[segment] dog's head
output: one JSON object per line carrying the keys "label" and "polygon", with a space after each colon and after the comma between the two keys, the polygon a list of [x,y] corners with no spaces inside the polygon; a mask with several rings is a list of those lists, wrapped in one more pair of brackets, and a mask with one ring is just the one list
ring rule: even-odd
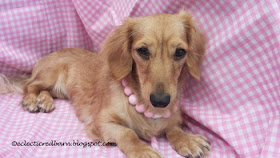
{"label": "dog's head", "polygon": [[188,13],[182,11],[177,14],[162,14],[136,18],[130,18],[125,21],[123,25],[115,29],[111,36],[106,40],[101,51],[107,55],[109,67],[112,75],[116,80],[120,80],[133,73],[137,81],[140,97],[144,103],[152,109],[166,109],[165,107],[170,108],[174,104],[177,97],[177,94],[179,79],[184,66],[192,76],[199,80],[200,78],[200,66],[205,48],[204,38],[197,28],[195,28],[194,23],[191,17]]}

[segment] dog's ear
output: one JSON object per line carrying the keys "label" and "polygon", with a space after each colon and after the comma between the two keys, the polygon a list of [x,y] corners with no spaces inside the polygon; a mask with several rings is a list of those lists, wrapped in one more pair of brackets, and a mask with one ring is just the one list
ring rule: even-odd
{"label": "dog's ear", "polygon": [[116,28],[109,37],[105,41],[102,47],[101,51],[106,57],[109,67],[111,74],[112,75],[114,79],[119,80],[123,79],[126,76],[131,72],[133,60],[132,61],[131,51],[132,37],[132,33],[134,22],[133,24],[133,19],[127,19],[124,23],[124,24]]}
{"label": "dog's ear", "polygon": [[179,15],[182,19],[185,27],[186,35],[188,46],[188,48],[186,66],[188,70],[191,75],[192,76],[198,80],[200,80],[200,66],[202,62],[203,57],[205,52],[205,46],[206,42],[205,41],[205,37],[195,25],[190,15],[186,12],[185,11],[181,11],[179,14]]}

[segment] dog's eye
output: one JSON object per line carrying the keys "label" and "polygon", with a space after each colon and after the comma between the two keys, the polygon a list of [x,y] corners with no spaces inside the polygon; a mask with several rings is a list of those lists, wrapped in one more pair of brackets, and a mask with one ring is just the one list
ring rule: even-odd
{"label": "dog's eye", "polygon": [[142,48],[139,48],[136,50],[139,55],[143,58],[145,59],[149,59],[150,55],[148,48],[144,47],[140,47]]}
{"label": "dog's eye", "polygon": [[186,55],[186,51],[184,49],[178,48],[177,47],[175,54],[174,55],[174,59],[177,60],[181,59]]}

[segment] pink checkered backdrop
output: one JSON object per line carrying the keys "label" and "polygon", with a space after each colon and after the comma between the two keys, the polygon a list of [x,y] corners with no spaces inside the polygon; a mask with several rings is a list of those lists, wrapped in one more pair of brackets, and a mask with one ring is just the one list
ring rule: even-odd
{"label": "pink checkered backdrop", "polygon": [[[201,83],[190,78],[184,89],[182,104],[182,109],[186,115],[184,120],[188,127],[186,131],[206,136],[212,142],[212,153],[210,157],[216,158],[223,157],[280,157],[280,116],[279,112],[280,102],[280,64],[280,2],[276,0],[259,1],[251,0],[227,0],[223,1],[215,0],[122,0],[118,1],[102,0],[0,0],[0,72],[8,75],[29,72],[38,59],[58,49],[69,47],[80,47],[95,50],[99,50],[101,43],[114,26],[120,25],[125,18],[129,16],[135,17],[159,13],[175,13],[184,8],[192,14],[200,27],[208,36],[207,50],[201,73]],[[69,102],[64,100],[55,100],[56,110],[48,114],[43,113],[31,114],[25,111],[18,105],[23,95],[17,94],[0,95],[0,157],[113,157],[122,158],[126,156],[116,147],[110,147],[52,146],[31,147],[27,146],[12,146],[12,142],[35,141],[47,142],[53,140],[60,142],[72,142],[76,140],[83,142],[90,141],[84,133],[82,124],[78,121]],[[153,145],[166,157],[179,157],[165,138],[157,138]]]}

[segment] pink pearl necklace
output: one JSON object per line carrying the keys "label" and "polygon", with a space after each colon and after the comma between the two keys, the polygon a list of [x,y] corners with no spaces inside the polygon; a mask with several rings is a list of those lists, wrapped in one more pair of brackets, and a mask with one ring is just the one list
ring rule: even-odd
{"label": "pink pearl necklace", "polygon": [[[149,111],[146,109],[145,108],[144,104],[139,104],[136,96],[133,92],[131,88],[128,86],[128,82],[124,79],[122,80],[122,84],[124,87],[124,93],[125,93],[127,97],[128,95],[128,100],[131,105],[135,106],[136,111],[139,113],[143,113],[147,118],[151,118],[155,119],[160,118],[169,118],[171,115],[171,111],[169,110],[167,110],[163,115],[157,114],[152,113],[154,112]],[[176,106],[175,105],[173,110],[174,112],[177,111],[178,107]]]}

